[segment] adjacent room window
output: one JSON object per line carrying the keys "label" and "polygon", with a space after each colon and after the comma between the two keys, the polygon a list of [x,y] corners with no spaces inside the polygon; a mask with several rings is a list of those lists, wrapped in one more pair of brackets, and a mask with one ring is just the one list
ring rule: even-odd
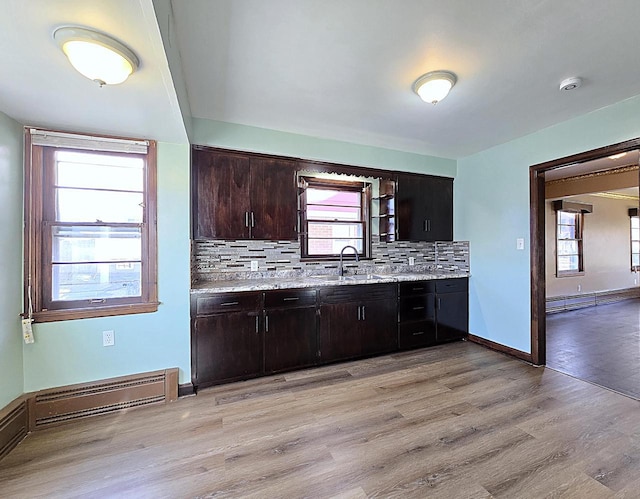
{"label": "adjacent room window", "polygon": [[[301,199],[301,242],[303,258],[334,258],[339,256],[341,249],[348,245],[357,248],[359,257],[369,257],[369,218],[370,184],[361,182],[351,182],[327,180],[301,177],[300,182],[302,188]],[[344,255],[352,255],[354,250],[348,250]]]}
{"label": "adjacent room window", "polygon": [[34,319],[39,322],[157,311],[156,262],[156,208],[155,142],[93,137],[32,129],[26,131],[25,262],[25,313],[31,304]]}
{"label": "adjacent room window", "polygon": [[582,236],[583,214],[581,213],[562,211],[556,211],[557,221],[556,244],[556,266],[558,276],[569,275],[583,272],[583,245]]}
{"label": "adjacent room window", "polygon": [[633,216],[630,216],[631,246],[631,271],[640,271],[640,217],[637,215]]}

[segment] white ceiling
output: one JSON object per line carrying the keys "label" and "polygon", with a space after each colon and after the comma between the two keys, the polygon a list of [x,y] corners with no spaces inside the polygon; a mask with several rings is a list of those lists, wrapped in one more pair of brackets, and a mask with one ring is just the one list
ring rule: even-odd
{"label": "white ceiling", "polygon": [[[640,93],[640,65],[636,63],[640,37],[640,2],[636,0],[493,0],[489,1],[441,0],[172,0],[179,44],[192,113],[199,117],[454,158],[462,157]],[[434,107],[420,101],[410,88],[414,80],[423,73],[444,68],[457,73],[458,81],[448,98]],[[571,76],[582,76],[586,81],[580,90],[561,93],[558,89],[560,81]]]}
{"label": "white ceiling", "polygon": [[[635,52],[640,45],[640,2],[636,0],[573,0],[495,0],[479,2],[464,0],[87,0],[1,0],[0,23],[0,110],[22,123],[71,130],[151,138],[172,142],[186,142],[186,133],[158,25],[165,31],[171,19],[156,20],[154,6],[171,2],[177,31],[168,35],[169,44],[177,41],[183,75],[173,74],[185,84],[192,116],[453,158],[459,158],[627,98],[640,94],[640,69]],[[64,24],[86,25],[110,34],[130,46],[142,60],[141,69],[122,85],[100,88],[74,71],[51,38],[54,28]],[[421,74],[438,68],[456,72],[459,81],[447,98],[435,107],[424,103],[411,91],[412,82]],[[572,75],[585,78],[584,87],[572,92],[559,92],[559,81]],[[174,45],[166,50],[178,54]]]}
{"label": "white ceiling", "polygon": [[[0,110],[22,124],[40,126],[73,131],[119,135],[173,142],[185,142],[187,138],[151,0],[0,0],[1,13],[0,18]],[[76,25],[90,27],[109,34],[132,48],[141,61],[140,69],[123,84],[101,88],[75,71],[52,38],[53,31],[61,25]]]}

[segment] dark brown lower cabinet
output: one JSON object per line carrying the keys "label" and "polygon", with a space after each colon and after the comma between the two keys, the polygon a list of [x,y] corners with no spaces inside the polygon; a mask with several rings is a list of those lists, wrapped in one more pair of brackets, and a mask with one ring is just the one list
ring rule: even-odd
{"label": "dark brown lower cabinet", "polygon": [[319,345],[321,362],[328,362],[392,351],[397,349],[397,337],[395,332],[396,316],[396,286],[392,284],[374,284],[370,285],[337,286],[320,289],[319,328]]}
{"label": "dark brown lower cabinet", "polygon": [[196,389],[212,385],[331,362],[420,347],[461,338],[467,334],[468,314],[468,278],[385,284],[367,284],[321,287],[317,289],[286,289],[260,292],[195,294],[191,298],[192,380]]}
{"label": "dark brown lower cabinet", "polygon": [[435,281],[436,291],[437,341],[440,342],[461,339],[468,334],[468,278],[453,279],[439,280]]}
{"label": "dark brown lower cabinet", "polygon": [[316,291],[312,289],[297,290],[281,290],[265,292],[264,329],[264,364],[266,373],[271,373],[305,367],[315,364],[317,357],[316,298]]}
{"label": "dark brown lower cabinet", "polygon": [[195,348],[195,373],[194,385],[201,386],[226,381],[249,378],[261,374],[263,357],[262,352],[262,335],[259,324],[260,320],[258,313],[252,311],[225,313],[204,317],[199,317],[194,320]]}
{"label": "dark brown lower cabinet", "polygon": [[429,346],[436,343],[436,336],[435,283],[430,281],[400,283],[398,305],[399,310],[398,341],[400,349],[408,349]]}

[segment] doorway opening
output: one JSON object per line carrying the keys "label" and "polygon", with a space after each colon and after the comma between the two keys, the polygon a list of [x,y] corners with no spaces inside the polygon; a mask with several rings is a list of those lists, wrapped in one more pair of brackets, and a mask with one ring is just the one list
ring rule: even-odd
{"label": "doorway opening", "polygon": [[[637,312],[639,275],[634,267],[633,226],[638,210],[638,149],[640,142],[639,138],[530,167],[531,235],[531,351],[534,364],[549,366],[606,387],[607,369],[600,367],[613,365],[606,351],[597,351],[600,346],[614,348],[616,341],[613,335],[631,327],[630,343],[619,342],[619,349],[640,357],[640,344],[637,338],[640,319]],[[629,377],[628,382],[609,387],[625,393],[623,387],[632,383],[636,375],[640,387],[640,371],[618,370],[621,377]],[[611,210],[617,214],[617,227],[614,235]],[[583,226],[589,229],[584,246],[581,233]],[[621,302],[627,298],[636,298],[630,304]],[[605,343],[608,330],[612,341]],[[595,377],[596,370],[605,383]],[[606,259],[617,260],[615,265]],[[623,360],[618,365],[627,366]],[[597,225],[601,230],[596,236]]]}

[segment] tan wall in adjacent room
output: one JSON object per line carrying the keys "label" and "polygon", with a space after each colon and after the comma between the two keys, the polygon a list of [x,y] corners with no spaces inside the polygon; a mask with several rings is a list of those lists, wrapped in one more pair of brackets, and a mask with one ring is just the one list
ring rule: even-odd
{"label": "tan wall in adjacent room", "polygon": [[551,201],[547,200],[545,204],[546,222],[546,296],[551,297],[633,287],[640,275],[630,271],[630,221],[627,210],[638,205],[631,199],[613,199],[590,195],[570,197],[570,200],[593,205],[593,213],[584,214],[583,242],[584,268],[584,275],[558,278],[554,275],[556,271],[556,246],[555,242],[556,218]]}

